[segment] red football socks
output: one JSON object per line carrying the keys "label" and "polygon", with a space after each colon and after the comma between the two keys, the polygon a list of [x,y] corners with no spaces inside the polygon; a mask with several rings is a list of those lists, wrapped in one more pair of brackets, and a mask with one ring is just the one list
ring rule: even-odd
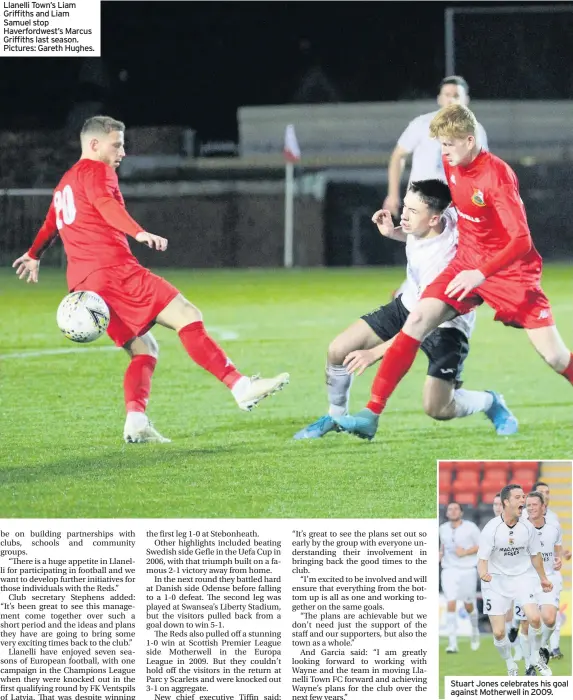
{"label": "red football socks", "polygon": [[567,367],[561,374],[572,384],[573,384],[573,353],[570,354],[570,359],[569,363]]}
{"label": "red football socks", "polygon": [[398,384],[413,364],[417,352],[422,342],[400,331],[392,344],[383,357],[372,386],[370,401],[366,407],[377,414],[381,414],[389,398]]}
{"label": "red football socks", "polygon": [[145,412],[147,403],[149,399],[151,387],[151,379],[157,362],[156,358],[149,355],[137,355],[132,358],[126,371],[124,379],[124,392],[126,412]]}
{"label": "red football socks", "polygon": [[242,376],[236,369],[219,345],[207,334],[202,321],[198,321],[189,324],[179,331],[181,341],[192,360],[209,372],[231,389]]}

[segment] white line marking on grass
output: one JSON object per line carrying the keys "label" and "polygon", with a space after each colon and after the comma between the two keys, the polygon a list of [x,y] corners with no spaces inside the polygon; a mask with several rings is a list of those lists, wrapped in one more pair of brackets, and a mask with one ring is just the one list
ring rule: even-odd
{"label": "white line marking on grass", "polygon": [[210,332],[217,336],[220,340],[225,341],[231,341],[239,339],[239,334],[234,331],[224,327],[213,326],[207,329]]}
{"label": "white line marking on grass", "polygon": [[[0,355],[0,360],[36,358],[36,357],[51,356],[95,352],[111,352],[120,350],[122,349],[115,346],[99,346],[95,347],[78,347],[64,348],[48,349],[33,351],[26,351]],[[233,341],[239,339],[239,333],[223,327],[211,327],[207,330],[212,333],[219,339],[223,341]]]}
{"label": "white line marking on grass", "polygon": [[103,347],[85,348],[69,348],[49,349],[34,351],[27,351],[23,352],[0,355],[0,360],[13,359],[18,359],[40,357],[50,355],[61,355],[102,351],[116,351],[121,349],[114,346],[101,346]]}

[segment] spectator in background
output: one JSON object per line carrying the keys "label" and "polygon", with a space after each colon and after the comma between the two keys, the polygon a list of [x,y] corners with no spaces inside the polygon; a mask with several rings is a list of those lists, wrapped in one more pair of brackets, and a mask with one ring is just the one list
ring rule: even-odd
{"label": "spectator in background", "polygon": [[[412,163],[409,182],[426,179],[437,179],[446,180],[442,163],[440,143],[429,136],[429,125],[438,110],[418,116],[410,122],[400,137],[390,159],[388,170],[388,191],[382,208],[390,210],[393,216],[397,216],[400,208],[400,184],[407,156],[412,153]],[[437,102],[440,108],[455,103],[466,105],[469,103],[469,87],[463,76],[447,76],[440,82]],[[478,122],[479,141],[484,150],[488,150],[487,137],[484,128]]]}

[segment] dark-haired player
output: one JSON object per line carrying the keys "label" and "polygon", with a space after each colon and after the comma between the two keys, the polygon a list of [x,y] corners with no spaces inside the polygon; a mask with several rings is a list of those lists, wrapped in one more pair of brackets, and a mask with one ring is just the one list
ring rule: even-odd
{"label": "dark-haired player", "polygon": [[[295,439],[318,438],[335,429],[337,421],[347,415],[349,396],[353,373],[361,374],[364,369],[381,358],[391,345],[392,339],[401,329],[424,289],[446,266],[455,254],[458,237],[455,212],[451,209],[449,187],[439,180],[424,180],[412,183],[405,197],[400,228],[394,228],[389,211],[381,210],[374,214],[373,220],[383,235],[406,243],[407,265],[407,279],[401,294],[391,302],[363,316],[339,335],[329,346],[327,358],[326,380],[329,403],[329,412],[296,434]],[[425,413],[438,420],[448,420],[482,411],[490,418],[499,434],[511,434],[517,430],[517,421],[507,408],[501,396],[491,391],[470,391],[460,388],[462,368],[469,351],[469,338],[475,322],[475,313],[471,312],[444,323],[425,339],[422,349],[429,359],[428,373],[423,392],[423,402]]]}

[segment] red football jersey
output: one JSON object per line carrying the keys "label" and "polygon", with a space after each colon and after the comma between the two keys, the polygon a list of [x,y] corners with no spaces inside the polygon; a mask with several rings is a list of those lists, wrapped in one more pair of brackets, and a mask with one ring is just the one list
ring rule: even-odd
{"label": "red football jersey", "polygon": [[81,159],[66,172],[55,189],[46,219],[29,252],[32,257],[38,257],[58,232],[61,237],[68,260],[67,273],[68,288],[72,290],[93,272],[103,268],[126,264],[139,264],[127,242],[126,233],[133,236],[144,229],[127,214],[115,170],[103,162],[86,159]]}
{"label": "red football jersey", "polygon": [[503,269],[509,273],[519,273],[525,282],[529,279],[538,278],[541,272],[541,257],[533,245],[523,203],[520,197],[517,177],[509,165],[492,153],[482,150],[469,166],[450,166],[444,157],[443,163],[454,206],[458,212],[459,243],[456,258],[466,269],[479,269],[487,278]]}

